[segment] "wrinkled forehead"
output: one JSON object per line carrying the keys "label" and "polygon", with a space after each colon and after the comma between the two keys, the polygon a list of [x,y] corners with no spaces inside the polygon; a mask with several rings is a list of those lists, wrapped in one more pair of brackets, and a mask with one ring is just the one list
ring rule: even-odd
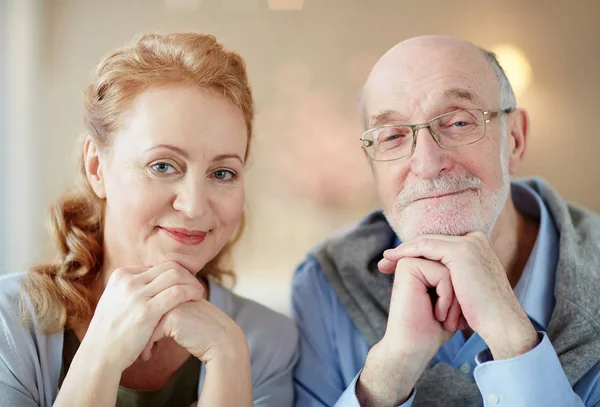
{"label": "wrinkled forehead", "polygon": [[391,50],[380,59],[371,72],[363,90],[363,107],[368,127],[371,127],[380,115],[385,112],[393,112],[397,119],[406,122],[425,120],[453,108],[478,108],[485,110],[498,109],[498,80],[491,65],[481,49],[467,43],[447,43],[445,41],[421,44],[399,45]]}

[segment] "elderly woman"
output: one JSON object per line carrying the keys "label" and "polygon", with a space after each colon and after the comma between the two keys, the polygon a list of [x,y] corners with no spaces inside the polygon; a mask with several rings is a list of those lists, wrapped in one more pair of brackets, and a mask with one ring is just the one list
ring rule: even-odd
{"label": "elderly woman", "polygon": [[191,406],[265,406],[282,407],[293,404],[292,370],[296,360],[297,333],[292,323],[285,317],[230,292],[219,284],[229,272],[223,263],[243,226],[244,170],[252,134],[253,103],[244,63],[238,54],[227,51],[211,36],[195,34],[146,35],[130,47],[116,50],[101,62],[85,95],[85,131],[76,186],[54,206],[50,225],[58,248],[58,262],[35,267],[26,274],[14,274],[0,278],[0,406]]}

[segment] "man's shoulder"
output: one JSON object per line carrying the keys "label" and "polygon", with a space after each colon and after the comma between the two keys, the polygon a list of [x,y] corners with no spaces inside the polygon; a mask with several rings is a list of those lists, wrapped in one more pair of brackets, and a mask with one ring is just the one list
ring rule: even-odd
{"label": "man's shoulder", "polygon": [[325,274],[319,261],[312,251],[301,264],[295,270],[292,281],[292,301],[296,300],[300,297],[308,297],[313,301],[321,302],[327,301],[335,295],[330,283]]}
{"label": "man's shoulder", "polygon": [[568,238],[577,243],[571,246],[575,249],[589,251],[586,255],[600,259],[600,250],[596,250],[600,245],[600,215],[584,207],[565,200],[548,182],[538,177],[534,178],[522,179],[517,182],[534,190],[539,195],[551,214],[561,234],[566,234]]}
{"label": "man's shoulder", "polygon": [[[524,186],[532,190],[542,199],[546,206],[550,206],[550,208],[554,213],[560,207],[567,209],[569,214],[573,216],[577,219],[584,219],[589,222],[600,223],[600,214],[597,213],[589,209],[569,201],[562,196],[548,181],[540,177],[528,177],[524,178],[520,178],[513,181],[513,184]],[[552,214],[556,217],[556,213]]]}
{"label": "man's shoulder", "polygon": [[[600,290],[600,215],[578,205],[568,202],[547,182],[538,178],[522,181],[536,192],[540,196],[551,215],[560,236],[559,241],[559,255],[555,281],[555,295],[557,304],[564,304],[555,308],[552,319],[569,320],[576,318],[581,318],[596,327],[600,326],[600,321],[597,316],[600,311],[600,302],[597,294]],[[575,308],[571,307],[576,304]]]}
{"label": "man's shoulder", "polygon": [[305,259],[296,269],[293,276],[292,289],[292,301],[308,301],[331,307],[339,306],[339,300],[333,287],[332,277],[336,281],[334,270],[347,267],[349,262],[354,267],[366,267],[373,257],[382,253],[385,249],[389,248],[395,236],[393,232],[381,210],[376,210],[369,213],[359,221],[338,231],[312,248]]}
{"label": "man's shoulder", "polygon": [[371,212],[358,222],[354,224],[342,229],[326,239],[317,244],[308,254],[315,258],[324,270],[327,276],[332,269],[343,267],[345,263],[353,263],[356,261],[361,264],[366,261],[370,261],[373,257],[381,254],[384,250],[389,248],[395,235],[381,210],[376,210]]}
{"label": "man's shoulder", "polygon": [[358,221],[351,224],[336,231],[331,235],[314,246],[310,253],[315,253],[321,250],[325,247],[342,245],[350,242],[355,238],[357,234],[362,234],[367,233],[370,227],[375,224],[385,224],[389,229],[389,226],[382,211],[380,210],[373,210]]}

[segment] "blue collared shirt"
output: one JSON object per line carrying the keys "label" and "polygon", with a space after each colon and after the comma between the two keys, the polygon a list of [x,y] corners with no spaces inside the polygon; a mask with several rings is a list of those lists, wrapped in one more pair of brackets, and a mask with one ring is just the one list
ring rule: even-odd
{"label": "blue collared shirt", "polygon": [[[553,219],[539,195],[524,183],[514,182],[512,186],[513,201],[520,212],[539,221],[539,230],[534,247],[515,291],[520,304],[540,333],[541,341],[534,349],[513,359],[494,361],[481,337],[475,333],[466,341],[460,330],[441,347],[433,359],[433,363],[447,363],[475,381],[482,394],[485,406],[527,407],[534,406],[557,407],[600,406],[600,364],[597,365],[571,389],[555,351],[545,333],[554,307],[554,276],[558,260],[559,234]],[[292,310],[300,331],[300,358],[295,375],[298,407],[321,406],[359,407],[355,392],[356,382],[369,350],[369,346],[344,309],[315,258],[310,257],[295,271],[292,295]],[[412,396],[400,407],[410,407],[416,394],[414,390]]]}

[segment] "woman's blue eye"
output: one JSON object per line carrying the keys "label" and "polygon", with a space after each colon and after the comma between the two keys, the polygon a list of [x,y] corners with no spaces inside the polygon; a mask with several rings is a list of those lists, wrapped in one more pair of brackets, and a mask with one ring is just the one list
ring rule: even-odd
{"label": "woman's blue eye", "polygon": [[229,170],[218,170],[213,173],[214,178],[220,181],[227,181],[233,179],[236,175],[236,174]]}
{"label": "woman's blue eye", "polygon": [[171,174],[175,172],[176,171],[174,167],[170,164],[164,162],[160,162],[155,164],[154,163],[151,167],[156,173],[163,174]]}

